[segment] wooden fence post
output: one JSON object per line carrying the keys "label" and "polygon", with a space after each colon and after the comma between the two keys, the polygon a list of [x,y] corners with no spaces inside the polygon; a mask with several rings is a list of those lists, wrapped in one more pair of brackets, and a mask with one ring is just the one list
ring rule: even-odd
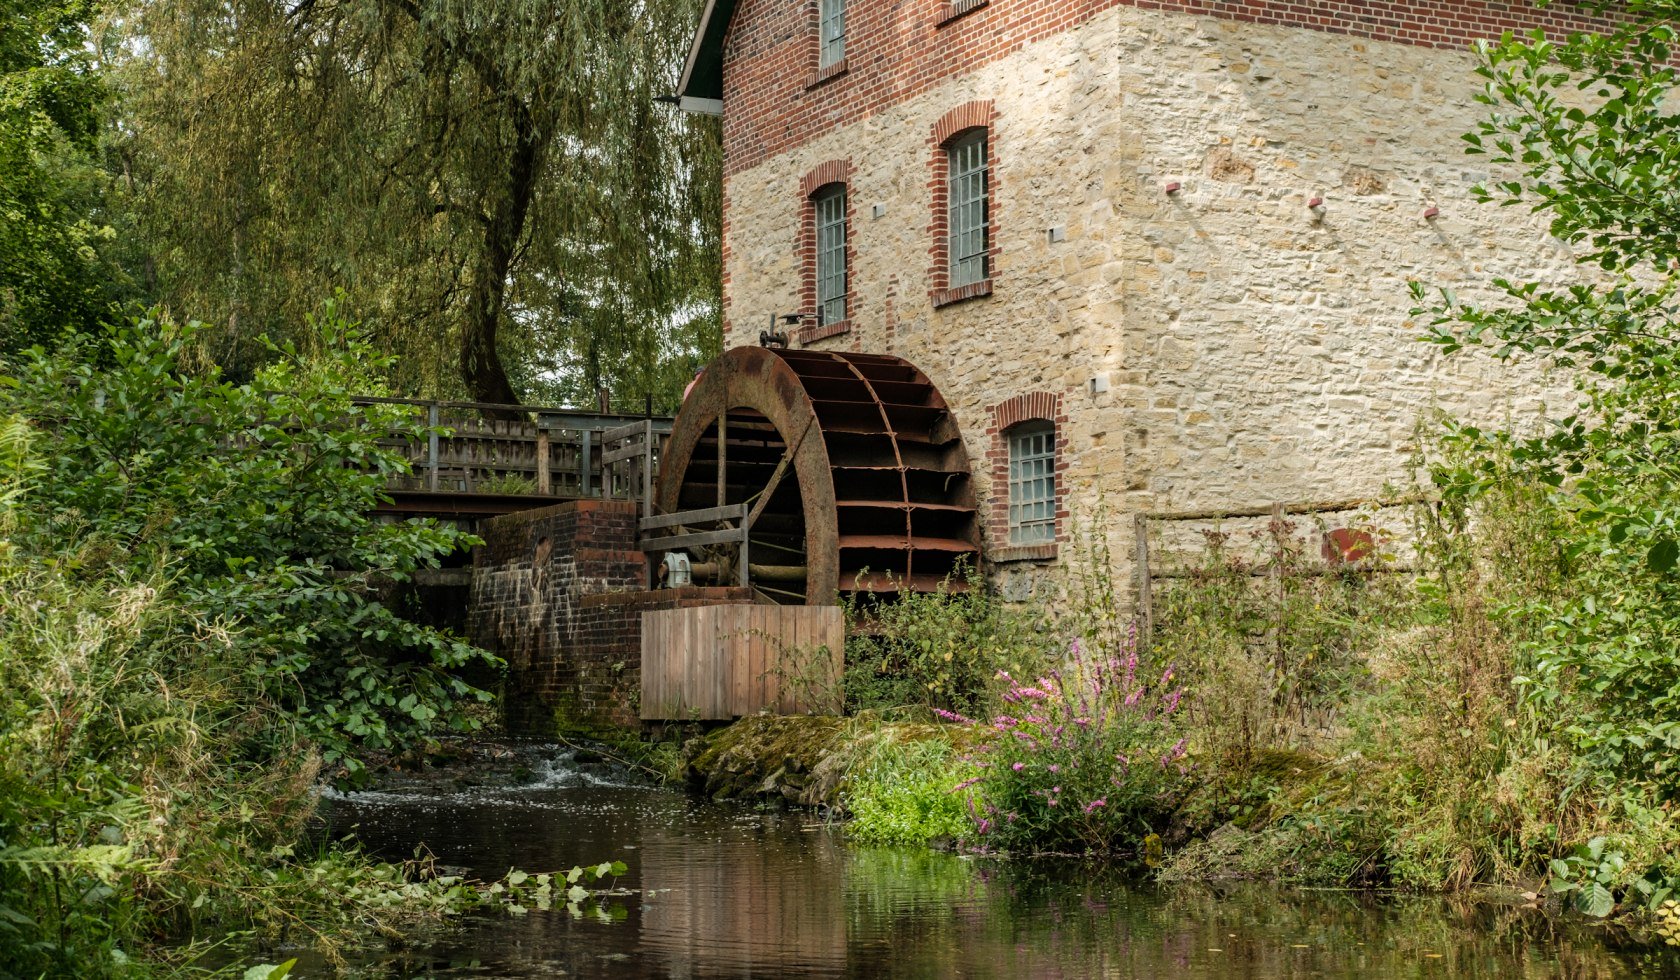
{"label": "wooden fence post", "polygon": [[429,491],[434,492],[438,491],[440,463],[440,452],[438,428],[440,421],[438,404],[434,403],[428,405],[427,416],[430,430],[428,442],[428,468],[427,483]]}
{"label": "wooden fence post", "polygon": [[652,420],[645,420],[643,432],[643,447],[641,480],[642,484],[642,513],[643,517],[652,515],[654,435]]}
{"label": "wooden fence post", "polygon": [[1270,510],[1270,530],[1274,550],[1272,572],[1275,582],[1275,623],[1274,630],[1275,658],[1280,671],[1288,667],[1284,662],[1284,615],[1286,584],[1283,566],[1285,558],[1284,535],[1285,507],[1284,503],[1272,503]]}
{"label": "wooden fence post", "polygon": [[[579,475],[580,496],[586,498],[592,496],[591,486],[592,466],[592,429],[582,427],[579,431],[580,439],[580,452]],[[603,475],[603,486],[607,485],[605,475]]]}
{"label": "wooden fence post", "polygon": [[551,495],[550,451],[550,438],[546,429],[539,429],[536,439],[536,469],[537,493],[541,495]]}
{"label": "wooden fence post", "polygon": [[1153,617],[1152,577],[1150,567],[1150,552],[1148,540],[1148,516],[1140,512],[1134,516],[1135,544],[1135,573],[1138,613],[1142,646],[1147,649],[1152,639]]}

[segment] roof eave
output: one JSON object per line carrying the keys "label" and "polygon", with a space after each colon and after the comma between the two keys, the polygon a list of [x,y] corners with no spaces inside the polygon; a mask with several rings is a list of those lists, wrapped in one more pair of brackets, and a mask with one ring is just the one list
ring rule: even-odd
{"label": "roof eave", "polygon": [[707,0],[686,61],[678,90],[683,110],[721,114],[723,89],[722,69],[724,39],[738,0]]}

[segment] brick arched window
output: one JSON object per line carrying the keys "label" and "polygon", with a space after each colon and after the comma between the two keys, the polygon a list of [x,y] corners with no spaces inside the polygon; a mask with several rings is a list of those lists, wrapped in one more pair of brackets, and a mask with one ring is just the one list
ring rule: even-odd
{"label": "brick arched window", "polygon": [[801,273],[801,312],[812,314],[803,323],[796,337],[802,344],[849,332],[855,291],[853,287],[854,250],[852,233],[854,209],[850,190],[851,160],[830,160],[810,170],[801,181],[798,250]]}
{"label": "brick arched window", "polygon": [[991,100],[970,101],[946,113],[934,126],[930,141],[931,151],[930,297],[935,307],[990,294],[998,247],[993,131],[996,114]]}
{"label": "brick arched window", "polygon": [[993,561],[1055,558],[1067,514],[1063,479],[1066,463],[1064,444],[1066,424],[1061,395],[1049,392],[1032,392],[1013,397],[992,408],[989,428],[992,489],[988,528]]}

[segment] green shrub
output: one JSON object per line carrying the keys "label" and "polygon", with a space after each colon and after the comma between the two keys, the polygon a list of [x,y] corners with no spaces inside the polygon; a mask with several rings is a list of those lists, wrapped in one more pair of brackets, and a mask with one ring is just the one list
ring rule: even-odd
{"label": "green shrub", "polygon": [[245,667],[324,750],[328,763],[357,769],[356,748],[386,748],[444,729],[477,726],[461,702],[489,698],[457,676],[464,666],[494,662],[489,655],[434,629],[413,623],[377,601],[376,581],[404,581],[469,541],[462,533],[432,522],[383,523],[372,517],[389,477],[409,469],[404,453],[381,440],[424,439],[427,430],[401,407],[356,405],[353,396],[382,393],[380,377],[390,364],[330,302],[316,321],[320,352],[306,359],[292,346],[273,348],[274,362],[245,386],[226,383],[213,368],[194,372],[186,361],[197,326],[145,318],[54,351],[28,350],[12,364],[15,380],[0,387],[0,410],[33,422],[41,471],[13,533],[19,547],[44,555],[70,550],[84,579],[127,569],[143,575],[167,568],[175,602],[236,648]]}
{"label": "green shrub", "polygon": [[984,703],[997,670],[1033,671],[1050,649],[1037,621],[1002,601],[982,578],[970,569],[966,578],[954,576],[948,589],[931,593],[902,592],[888,598],[869,595],[848,598],[845,603],[848,624],[845,657],[844,687],[847,711],[916,706],[971,712]]}

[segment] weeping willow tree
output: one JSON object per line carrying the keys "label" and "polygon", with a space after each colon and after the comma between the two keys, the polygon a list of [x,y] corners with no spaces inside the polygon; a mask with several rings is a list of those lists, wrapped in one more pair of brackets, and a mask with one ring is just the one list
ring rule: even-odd
{"label": "weeping willow tree", "polygon": [[539,399],[591,403],[603,388],[621,405],[670,407],[693,368],[718,346],[718,138],[714,121],[689,119],[656,98],[671,91],[696,14],[688,0],[141,0],[122,25],[132,38],[120,77],[127,99],[126,157],[153,260],[153,288],[168,305],[213,324],[204,353],[238,377],[263,358],[259,335],[292,336],[325,295],[341,287],[383,347],[402,356],[401,389],[497,402]]}

